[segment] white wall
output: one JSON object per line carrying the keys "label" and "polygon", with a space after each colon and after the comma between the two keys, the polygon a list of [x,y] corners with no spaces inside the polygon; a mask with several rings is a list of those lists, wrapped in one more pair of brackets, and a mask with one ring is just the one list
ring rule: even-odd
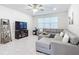
{"label": "white wall", "polygon": [[67,16],[68,18],[67,14],[68,16],[67,12],[68,14],[67,10],[66,12],[57,13],[51,14],[42,15],[34,16],[33,19],[33,24],[34,22],[33,26],[36,27],[37,25],[37,20],[38,18],[51,17],[57,16],[59,20],[58,23],[58,28],[61,29],[65,29],[68,25]]}
{"label": "white wall", "polygon": [[73,25],[69,25],[68,28],[68,29],[74,33],[79,36],[79,5],[75,4],[71,5],[71,7],[69,9],[68,16],[72,17],[72,11],[73,13],[73,22],[74,20]]}
{"label": "white wall", "polygon": [[32,17],[28,15],[27,15],[15,10],[2,6],[0,6],[0,20],[2,18],[11,20],[10,21],[11,31],[12,39],[15,39],[15,21],[23,21],[27,22],[27,24],[29,32],[31,32],[32,26]]}

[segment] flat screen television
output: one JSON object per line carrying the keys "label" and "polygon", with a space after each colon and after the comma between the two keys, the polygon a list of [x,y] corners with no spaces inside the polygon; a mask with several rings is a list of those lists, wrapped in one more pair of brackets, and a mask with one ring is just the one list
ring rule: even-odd
{"label": "flat screen television", "polygon": [[16,30],[20,30],[27,29],[27,22],[21,22],[17,21],[16,20],[15,25]]}

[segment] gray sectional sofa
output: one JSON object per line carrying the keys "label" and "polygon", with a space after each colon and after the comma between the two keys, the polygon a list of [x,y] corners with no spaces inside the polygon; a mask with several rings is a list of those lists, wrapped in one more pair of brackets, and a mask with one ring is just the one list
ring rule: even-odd
{"label": "gray sectional sofa", "polygon": [[68,30],[65,30],[64,33],[67,33],[69,36],[70,37],[69,40],[71,40],[72,43],[67,42],[69,43],[62,42],[62,38],[58,35],[53,38],[45,38],[47,37],[41,38],[41,39],[36,41],[36,51],[42,52],[46,54],[55,55],[79,55],[79,44],[78,45],[74,44],[78,41],[79,43],[79,40],[78,36],[77,36]]}
{"label": "gray sectional sofa", "polygon": [[65,29],[43,29],[43,32],[38,35],[38,40],[44,37],[48,37],[50,35],[48,34],[53,34],[54,35],[63,31]]}

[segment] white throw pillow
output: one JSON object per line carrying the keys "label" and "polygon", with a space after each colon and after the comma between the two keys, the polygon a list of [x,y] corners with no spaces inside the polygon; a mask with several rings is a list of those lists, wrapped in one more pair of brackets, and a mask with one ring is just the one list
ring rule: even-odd
{"label": "white throw pillow", "polygon": [[63,31],[62,33],[61,31],[60,36],[63,37],[64,35]]}
{"label": "white throw pillow", "polygon": [[68,43],[69,39],[69,38],[68,34],[65,34],[63,38],[63,42]]}
{"label": "white throw pillow", "polygon": [[39,32],[43,32],[43,29],[39,29]]}

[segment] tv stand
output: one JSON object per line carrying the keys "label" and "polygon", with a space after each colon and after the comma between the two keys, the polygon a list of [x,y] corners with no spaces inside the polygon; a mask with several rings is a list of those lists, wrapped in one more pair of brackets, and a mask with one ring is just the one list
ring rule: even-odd
{"label": "tv stand", "polygon": [[24,30],[15,30],[15,39],[18,39],[23,38],[28,36],[28,30],[26,29],[22,29]]}

